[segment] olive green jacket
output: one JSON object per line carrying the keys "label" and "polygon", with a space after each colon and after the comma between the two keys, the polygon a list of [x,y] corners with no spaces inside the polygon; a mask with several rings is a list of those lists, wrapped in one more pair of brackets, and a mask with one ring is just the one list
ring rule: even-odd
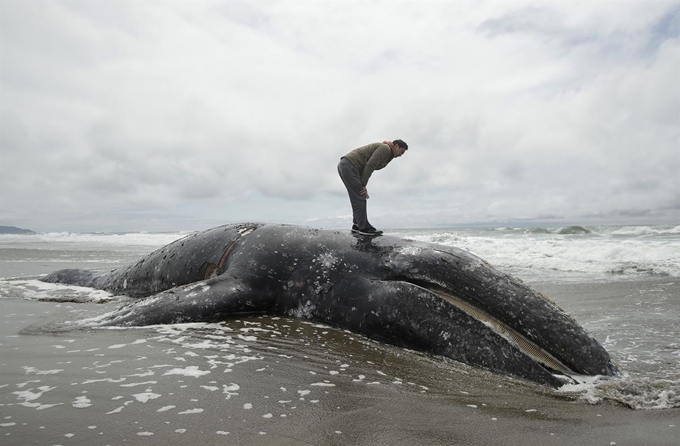
{"label": "olive green jacket", "polygon": [[361,176],[361,181],[363,186],[367,185],[369,179],[374,171],[384,168],[393,158],[392,150],[387,144],[381,143],[372,143],[353,150],[344,156],[357,168]]}

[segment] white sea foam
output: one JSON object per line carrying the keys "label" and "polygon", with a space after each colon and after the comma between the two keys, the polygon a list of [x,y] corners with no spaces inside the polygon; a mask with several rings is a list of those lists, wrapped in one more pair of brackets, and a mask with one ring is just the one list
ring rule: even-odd
{"label": "white sea foam", "polygon": [[496,267],[521,276],[539,274],[549,277],[568,278],[572,276],[586,275],[597,278],[610,279],[620,277],[659,276],[680,277],[680,226],[644,226],[640,227],[596,227],[491,229],[469,229],[438,231],[428,230],[401,231],[395,234],[414,240],[441,244],[465,249],[486,260]]}
{"label": "white sea foam", "polygon": [[86,408],[92,406],[91,401],[85,396],[81,396],[76,398],[76,400],[72,402],[72,406],[76,408]]}
{"label": "white sea foam", "polygon": [[206,371],[200,370],[198,366],[189,366],[185,368],[176,368],[166,371],[162,376],[171,375],[177,375],[188,376],[197,378],[197,377],[211,373],[210,371]]}
{"label": "white sea foam", "polygon": [[617,228],[610,232],[611,234],[617,236],[631,236],[654,235],[676,235],[680,234],[680,225],[672,227],[636,226],[629,226]]}
{"label": "white sea foam", "polygon": [[146,392],[132,395],[138,402],[145,403],[151,400],[156,399],[161,397],[162,395],[154,393],[150,392],[152,391],[147,390]]}
{"label": "white sea foam", "polygon": [[0,244],[13,243],[21,243],[25,245],[33,246],[41,244],[54,244],[85,245],[132,246],[163,246],[174,241],[194,233],[194,231],[187,231],[185,232],[159,233],[147,233],[143,232],[135,233],[82,233],[54,232],[25,235],[7,234],[0,234]]}
{"label": "white sea foam", "polygon": [[205,410],[201,408],[193,408],[195,409],[190,409],[185,411],[179,412],[178,413],[179,415],[188,414],[199,414],[203,412]]}
{"label": "white sea foam", "polygon": [[680,380],[655,379],[633,376],[625,373],[620,377],[615,378],[598,376],[576,376],[576,382],[564,385],[558,391],[565,394],[576,395],[580,398],[592,404],[598,404],[607,400],[616,402],[637,410],[664,409],[676,409],[680,407]]}
{"label": "white sea foam", "polygon": [[0,298],[20,298],[32,300],[53,301],[90,302],[99,303],[117,300],[121,298],[106,291],[72,285],[68,285],[48,283],[35,279],[10,279],[0,279]]}

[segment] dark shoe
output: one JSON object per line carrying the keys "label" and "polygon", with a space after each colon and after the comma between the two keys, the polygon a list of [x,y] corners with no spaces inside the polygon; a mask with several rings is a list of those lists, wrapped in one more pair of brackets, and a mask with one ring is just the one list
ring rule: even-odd
{"label": "dark shoe", "polygon": [[372,227],[369,227],[369,228],[358,230],[358,233],[362,235],[373,236],[378,236],[383,234],[383,231],[378,230]]}
{"label": "dark shoe", "polygon": [[351,232],[356,233],[360,232],[359,231],[359,229],[357,225],[353,225],[351,231]]}

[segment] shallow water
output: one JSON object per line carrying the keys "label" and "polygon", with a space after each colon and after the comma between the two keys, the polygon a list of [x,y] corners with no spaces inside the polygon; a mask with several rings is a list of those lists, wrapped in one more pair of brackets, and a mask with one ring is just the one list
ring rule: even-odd
{"label": "shallow water", "polygon": [[525,444],[543,444],[553,438],[561,438],[563,444],[582,444],[584,439],[601,438],[608,444],[636,444],[629,427],[612,428],[637,423],[656,432],[643,436],[660,440],[655,444],[673,444],[678,410],[635,411],[620,406],[601,392],[584,399],[584,392],[557,391],[485,372],[444,359],[376,343],[344,330],[294,319],[263,317],[233,320],[218,324],[190,324],[122,329],[64,329],[64,321],[79,320],[115,308],[117,304],[63,303],[3,299],[2,366],[0,409],[3,419],[1,434],[13,444],[117,444],[124,441],[136,444],[194,441],[210,444],[227,435],[236,444],[287,442],[278,444],[414,444],[451,444],[455,438],[466,444],[490,444],[502,438]]}
{"label": "shallow water", "polygon": [[664,279],[645,279],[591,284],[587,283],[536,283],[531,285],[545,294],[556,298],[558,304],[598,339],[608,351],[622,372],[622,377],[614,380],[562,387],[561,391],[580,392],[581,397],[593,402],[610,399],[635,409],[660,409],[680,407],[680,326],[677,322],[680,311],[680,281]]}

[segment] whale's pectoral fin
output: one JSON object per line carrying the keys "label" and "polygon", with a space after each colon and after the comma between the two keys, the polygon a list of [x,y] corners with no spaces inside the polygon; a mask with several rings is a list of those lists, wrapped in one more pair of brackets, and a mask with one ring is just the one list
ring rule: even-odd
{"label": "whale's pectoral fin", "polygon": [[192,322],[210,322],[224,320],[239,314],[264,313],[271,304],[271,300],[262,291],[255,291],[249,286],[236,279],[226,280],[220,277],[220,280],[212,279],[174,288],[126,305],[96,321],[97,325],[142,326],[146,325],[169,324]]}
{"label": "whale's pectoral fin", "polygon": [[80,269],[64,269],[52,273],[40,279],[41,281],[49,283],[55,283],[68,284],[86,287],[92,287],[97,276],[102,273],[96,274],[92,271]]}

